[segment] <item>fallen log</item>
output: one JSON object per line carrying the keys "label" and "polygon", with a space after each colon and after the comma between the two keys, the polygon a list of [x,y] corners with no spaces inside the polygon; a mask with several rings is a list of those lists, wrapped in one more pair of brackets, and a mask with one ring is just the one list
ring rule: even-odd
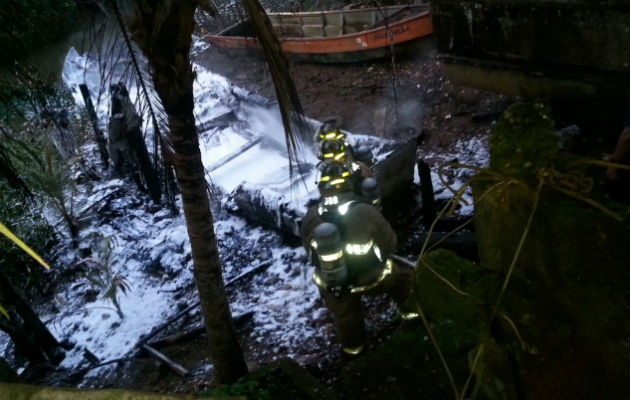
{"label": "fallen log", "polygon": [[157,360],[166,365],[173,371],[182,377],[187,375],[188,371],[182,366],[176,362],[172,360],[162,353],[147,344],[142,345],[142,349],[146,351],[150,356]]}
{"label": "fallen log", "polygon": [[99,151],[104,168],[107,169],[109,165],[109,156],[107,150],[107,142],[103,133],[98,124],[98,119],[92,102],[90,93],[88,88],[86,84],[80,84],[79,87],[81,93],[84,100],[84,103],[94,132],[95,140],[98,146]]}
{"label": "fallen log", "polygon": [[[149,345],[157,349],[181,342],[195,337],[205,332],[205,325],[202,323],[198,323],[179,332],[177,332],[171,335],[165,336],[150,343]],[[252,319],[254,312],[247,312],[247,313],[234,317],[234,324],[237,330],[241,329],[244,325]]]}
{"label": "fallen log", "polygon": [[206,169],[206,173],[210,173],[231,161],[236,158],[262,141],[262,137],[257,137],[248,142],[231,153],[212,164]]}
{"label": "fallen log", "polygon": [[199,323],[192,326],[182,331],[175,333],[171,335],[165,336],[150,343],[152,347],[157,349],[171,345],[197,336],[205,332],[205,326],[203,323]]}
{"label": "fallen log", "polygon": [[[136,348],[142,348],[143,345],[149,343],[157,334],[161,332],[173,323],[182,317],[190,311],[200,306],[200,301],[196,301],[188,307],[182,310],[154,329],[147,335],[141,338],[136,345]],[[248,276],[256,272],[269,267],[272,263],[272,260],[267,260],[240,274],[226,283],[226,289]]]}
{"label": "fallen log", "polygon": [[230,110],[211,119],[197,126],[197,130],[199,134],[215,128],[219,129],[223,129],[227,127],[232,123],[236,121],[237,119],[233,110]]}
{"label": "fallen log", "polygon": [[136,348],[140,348],[147,343],[159,333],[165,329],[171,324],[179,319],[187,313],[200,305],[198,300],[191,305],[183,310],[179,312],[157,327],[152,330],[149,334],[141,338],[137,344],[136,343]]}
{"label": "fallen log", "polygon": [[232,286],[233,285],[239,281],[251,275],[256,272],[260,271],[267,268],[272,265],[273,261],[274,260],[266,260],[253,267],[237,276],[226,283],[226,287]]}

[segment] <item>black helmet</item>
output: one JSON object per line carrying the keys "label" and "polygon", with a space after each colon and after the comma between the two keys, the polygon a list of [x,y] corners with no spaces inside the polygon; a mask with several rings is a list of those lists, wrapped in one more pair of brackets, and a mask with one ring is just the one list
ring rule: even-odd
{"label": "black helmet", "polygon": [[331,116],[324,120],[323,124],[319,126],[316,132],[316,142],[326,139],[340,140],[344,141],[346,136],[339,128],[341,124],[341,118],[339,117]]}
{"label": "black helmet", "polygon": [[345,163],[336,161],[322,161],[318,167],[318,190],[323,197],[340,193],[352,191],[353,189],[353,183],[351,177],[351,172]]}
{"label": "black helmet", "polygon": [[341,161],[345,162],[347,160],[347,156],[345,143],[343,140],[329,139],[323,139],[319,144],[318,158],[321,160],[328,160]]}
{"label": "black helmet", "polygon": [[317,139],[318,141],[327,140],[334,140],[345,141],[346,134],[338,129],[334,128],[327,128],[325,124],[318,132]]}
{"label": "black helmet", "polygon": [[354,153],[354,157],[357,161],[361,161],[369,167],[373,165],[374,161],[373,154],[369,147],[365,145],[361,145]]}

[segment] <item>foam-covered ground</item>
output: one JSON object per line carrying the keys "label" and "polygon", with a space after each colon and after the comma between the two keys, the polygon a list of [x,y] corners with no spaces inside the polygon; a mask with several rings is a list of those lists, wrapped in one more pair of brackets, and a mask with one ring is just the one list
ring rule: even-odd
{"label": "foam-covered ground", "polygon": [[[86,209],[79,236],[81,257],[68,246],[64,256],[57,259],[57,268],[65,270],[70,278],[60,285],[49,309],[55,311],[42,316],[56,337],[73,345],[61,365],[69,370],[86,364],[83,350],[88,350],[103,361],[126,356],[132,352],[139,338],[196,299],[190,251],[183,215],[173,216],[166,210],[155,206],[130,183],[119,179],[112,179],[78,185],[75,201]],[[276,233],[256,227],[226,212],[219,212],[214,223],[226,282],[264,261],[271,260],[271,266],[255,275],[245,288],[231,293],[230,304],[234,315],[253,313],[252,329],[248,331],[251,357],[266,361],[278,357],[291,357],[303,364],[312,363],[329,353],[333,335],[328,316],[310,279],[312,269],[307,265],[304,250],[285,245]],[[223,195],[218,201],[224,202],[231,191],[241,184],[263,188],[271,201],[283,201],[300,213],[307,199],[315,196],[314,171],[297,190],[288,182],[288,161],[284,152],[283,129],[277,107],[248,100],[248,92],[233,85],[226,79],[196,65],[197,77],[195,84],[195,112],[200,126],[230,111],[236,117],[226,126],[209,129],[200,135],[200,144],[204,165],[209,166],[238,149],[253,137],[262,137],[260,143],[209,174],[209,179]],[[64,82],[72,91],[78,107],[84,104],[76,85],[86,83],[93,93],[101,93],[95,109],[104,127],[108,117],[108,93],[99,90],[101,81],[97,63],[90,56],[77,54],[73,49],[68,54],[63,72]],[[474,138],[469,142],[458,143],[454,154],[424,155],[484,166],[487,161],[487,144]],[[122,278],[129,289],[117,296],[123,315],[121,319],[110,301],[102,296],[104,290],[92,284],[94,273],[105,279]],[[350,141],[369,142],[375,150],[388,141],[357,135],[350,135]],[[434,173],[433,182],[439,197],[448,197],[448,192]],[[87,160],[97,162],[95,145],[85,145],[84,152]],[[303,160],[314,165],[316,160],[310,148],[303,151]],[[391,318],[391,313],[372,316],[374,325]],[[455,173],[451,183],[457,188],[466,177]],[[73,263],[87,255],[100,264]],[[87,377],[102,374],[105,369],[94,369]],[[131,99],[136,98],[136,88],[129,87]],[[472,209],[463,207],[460,212],[471,213]],[[147,141],[152,133],[149,125]]]}

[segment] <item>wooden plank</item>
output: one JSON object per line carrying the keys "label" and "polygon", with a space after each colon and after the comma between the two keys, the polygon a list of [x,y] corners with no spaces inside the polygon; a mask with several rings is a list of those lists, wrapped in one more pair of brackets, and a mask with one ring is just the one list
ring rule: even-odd
{"label": "wooden plank", "polygon": [[98,124],[98,119],[93,104],[89,90],[86,84],[80,84],[79,88],[82,95],[88,116],[92,125],[93,131],[95,136],[95,140],[98,146],[99,151],[104,168],[107,169],[109,165],[109,157],[107,149],[107,145],[106,140],[103,133]]}
{"label": "wooden plank", "polygon": [[226,164],[244,153],[262,141],[262,137],[258,137],[248,142],[244,145],[240,147],[233,152],[212,164],[206,169],[206,173],[210,173]]}
{"label": "wooden plank", "polygon": [[163,363],[176,373],[182,377],[187,375],[188,371],[182,366],[176,362],[172,360],[162,353],[145,343],[142,347],[150,356]]}

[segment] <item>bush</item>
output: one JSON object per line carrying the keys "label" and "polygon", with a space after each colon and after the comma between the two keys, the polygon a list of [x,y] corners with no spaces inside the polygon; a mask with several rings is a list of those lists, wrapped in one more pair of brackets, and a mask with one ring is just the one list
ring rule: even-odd
{"label": "bush", "polygon": [[76,26],[78,11],[76,0],[61,0],[57,1],[43,0],[12,0],[14,1],[2,2],[0,9],[0,46],[3,50],[3,63],[10,63],[14,60],[23,57],[34,49],[53,42],[67,33]]}

